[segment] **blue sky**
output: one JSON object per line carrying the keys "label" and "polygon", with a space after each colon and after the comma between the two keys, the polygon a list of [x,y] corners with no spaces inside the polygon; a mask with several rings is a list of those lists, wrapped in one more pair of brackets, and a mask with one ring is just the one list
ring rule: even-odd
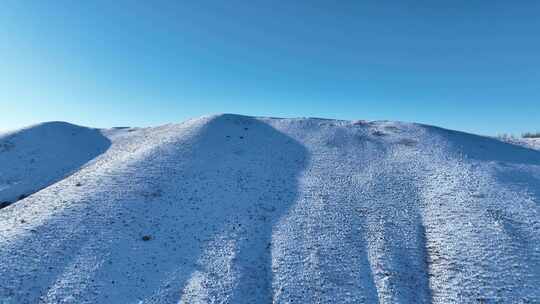
{"label": "blue sky", "polygon": [[224,112],[251,115],[294,117],[321,117],[347,119],[384,119],[420,122],[483,134],[514,133],[540,130],[540,2],[536,1],[277,1],[127,1],[123,0],[107,1],[45,1],[5,0],[0,5],[0,129],[10,129],[42,121],[61,120],[96,127],[157,125],[206,114]]}

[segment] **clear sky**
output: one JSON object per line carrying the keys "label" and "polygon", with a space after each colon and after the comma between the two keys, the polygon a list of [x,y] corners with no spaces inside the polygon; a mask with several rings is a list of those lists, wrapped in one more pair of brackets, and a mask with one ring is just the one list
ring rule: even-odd
{"label": "clear sky", "polygon": [[58,0],[5,0],[0,3],[0,129],[10,129],[42,121],[61,120],[94,127],[129,126],[148,126],[182,121],[190,117],[223,112],[251,115],[287,117],[321,117],[345,119],[385,119],[420,122],[483,134],[512,133],[540,130],[540,1],[459,0],[453,1],[273,1],[251,0],[194,1]]}

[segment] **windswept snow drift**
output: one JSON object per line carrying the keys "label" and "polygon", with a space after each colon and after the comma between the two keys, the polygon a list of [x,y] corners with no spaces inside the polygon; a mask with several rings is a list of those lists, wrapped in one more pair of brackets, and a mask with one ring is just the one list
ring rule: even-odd
{"label": "windswept snow drift", "polygon": [[[85,154],[54,178],[46,168],[58,166],[43,150],[35,159],[46,179],[37,174],[27,174],[35,190],[77,167],[76,173],[0,211],[0,300],[9,303],[387,303],[456,303],[485,302],[532,303],[540,301],[540,152],[483,137],[421,125],[392,122],[353,122],[318,119],[273,119],[220,114],[156,128],[102,131],[92,134],[105,137],[103,144],[76,151]],[[38,137],[21,143],[14,155],[28,155],[33,147],[41,147]],[[12,167],[25,168],[26,162],[12,163]],[[72,145],[67,143],[64,150],[69,157]],[[48,159],[46,166],[37,157]]]}

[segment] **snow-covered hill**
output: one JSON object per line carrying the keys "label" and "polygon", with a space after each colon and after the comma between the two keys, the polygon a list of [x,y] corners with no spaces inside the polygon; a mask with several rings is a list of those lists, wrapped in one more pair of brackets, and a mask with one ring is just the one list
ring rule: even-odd
{"label": "snow-covered hill", "polygon": [[522,138],[508,137],[504,137],[499,139],[503,140],[502,141],[513,144],[522,146],[528,148],[538,150],[540,150],[540,138]]}
{"label": "snow-covered hill", "polygon": [[33,126],[20,130],[0,134],[0,204],[5,205],[24,197],[61,179],[78,169],[96,156],[104,152],[110,146],[110,141],[97,130],[85,128],[61,122],[51,122]]}
{"label": "snow-covered hill", "polygon": [[[216,115],[155,128],[106,130],[77,129],[93,139],[81,140],[90,146],[82,150],[75,139],[66,139],[62,155],[49,148],[33,154],[40,174],[27,174],[33,189],[50,186],[0,211],[0,300],[9,303],[426,303],[537,303],[540,297],[540,152],[492,139],[423,125],[392,122],[354,122],[319,119],[285,119],[257,118],[234,115]],[[44,136],[19,140],[0,161],[3,179],[25,181],[11,176],[20,170],[4,171],[4,165],[23,169],[31,163],[16,160],[31,153]],[[71,125],[64,125],[54,132],[68,135]],[[64,168],[54,176],[48,168]],[[62,159],[77,158],[68,167]]]}

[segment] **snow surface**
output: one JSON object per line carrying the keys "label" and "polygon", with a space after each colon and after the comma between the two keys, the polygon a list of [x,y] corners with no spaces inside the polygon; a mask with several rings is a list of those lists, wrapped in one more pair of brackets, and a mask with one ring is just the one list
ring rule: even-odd
{"label": "snow surface", "polygon": [[[29,152],[47,141],[41,136],[20,137],[1,160],[3,179],[37,186],[23,189],[49,187],[0,210],[0,302],[10,303],[430,303],[539,303],[540,295],[540,152],[494,139],[422,125],[394,122],[341,121],[321,119],[273,119],[224,114],[154,128],[102,130],[77,129],[85,135],[85,149],[74,138],[65,140],[61,155],[51,143],[37,153]],[[39,173],[13,176],[26,167],[31,153]],[[71,125],[64,124],[53,131],[60,137],[70,134]],[[62,174],[52,174],[53,168],[62,168]],[[23,131],[34,134],[40,126]],[[5,172],[4,165],[15,167]]]}

